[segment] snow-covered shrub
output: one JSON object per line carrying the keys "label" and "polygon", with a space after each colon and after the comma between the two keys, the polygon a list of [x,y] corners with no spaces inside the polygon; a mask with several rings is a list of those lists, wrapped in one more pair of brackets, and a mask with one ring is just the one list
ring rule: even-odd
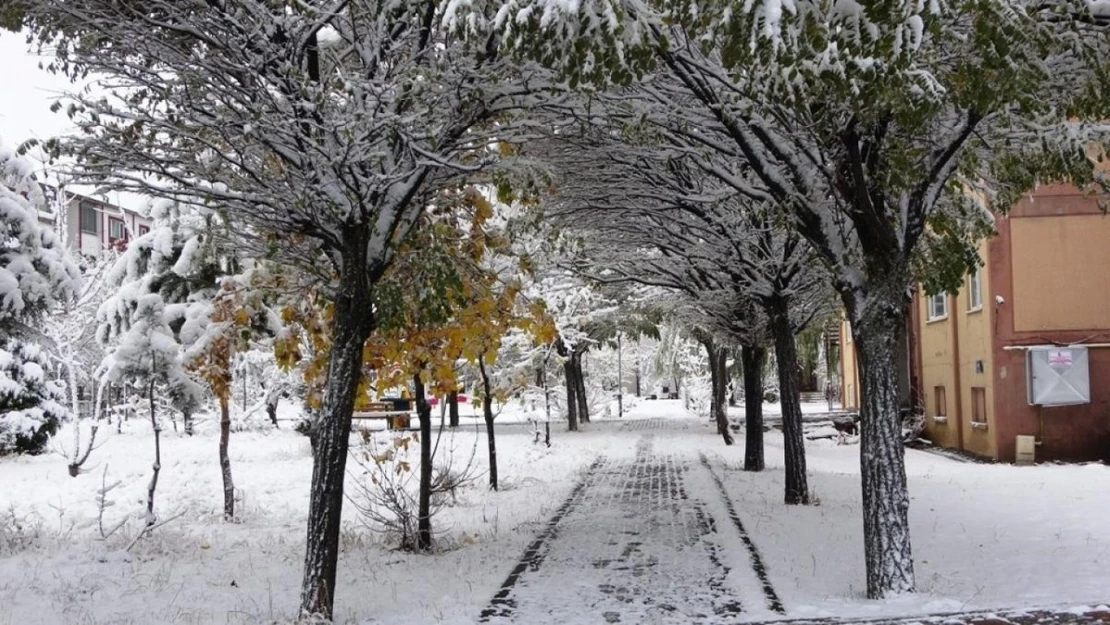
{"label": "snow-covered shrub", "polygon": [[[419,479],[420,445],[416,433],[376,432],[360,430],[360,445],[351,453],[359,468],[353,491],[349,498],[364,525],[373,531],[383,534],[386,542],[402,550],[411,551],[417,549],[418,541]],[[461,467],[452,463],[452,455],[448,453],[446,460],[434,465],[430,495],[429,517],[433,520],[443,508],[455,504],[460,490],[476,478],[471,462]]]}
{"label": "snow-covered shrub", "polygon": [[40,519],[24,516],[18,513],[13,505],[0,514],[0,556],[9,556],[31,548],[38,543],[42,535],[42,524]]}
{"label": "snow-covered shrub", "polygon": [[38,345],[10,338],[0,348],[0,455],[11,453],[23,453],[36,454],[44,450],[49,439],[57,430],[60,423],[68,415],[64,404],[64,388],[59,382],[49,379],[46,373],[48,364],[44,353]]}
{"label": "snow-covered shrub", "polygon": [[196,314],[214,287],[213,268],[203,263],[198,270],[193,266],[204,222],[194,215],[179,213],[176,206],[163,204],[152,209],[154,225],[151,231],[135,238],[107,273],[106,282],[115,291],[98,309],[98,340],[109,348],[104,364],[108,377],[116,382],[129,382],[145,388],[152,381],[163,391],[175,408],[188,416],[197,411],[205,396],[204,388],[186,371],[179,331],[202,315]]}
{"label": "snow-covered shrub", "polygon": [[0,454],[15,452],[39,453],[66,413],[62,403],[62,387],[49,379],[47,361],[41,346],[45,341],[39,326],[44,315],[61,301],[73,297],[80,283],[78,269],[68,258],[53,233],[39,223],[37,207],[45,204],[41,190],[32,178],[30,164],[0,145]]}

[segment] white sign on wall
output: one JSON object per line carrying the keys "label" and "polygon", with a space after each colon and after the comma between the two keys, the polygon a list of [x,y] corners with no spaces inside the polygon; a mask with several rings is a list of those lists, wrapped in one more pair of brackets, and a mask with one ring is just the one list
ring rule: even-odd
{"label": "white sign on wall", "polygon": [[1082,346],[1064,347],[1036,347],[1028,349],[1026,353],[1027,392],[1029,405],[1058,406],[1090,403],[1089,365],[1087,348]]}

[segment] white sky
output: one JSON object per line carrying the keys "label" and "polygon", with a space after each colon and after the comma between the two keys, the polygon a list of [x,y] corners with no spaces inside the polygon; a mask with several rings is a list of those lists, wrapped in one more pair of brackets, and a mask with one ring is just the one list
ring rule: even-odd
{"label": "white sky", "polygon": [[[66,92],[77,90],[65,77],[52,74],[38,67],[41,57],[29,51],[23,35],[0,30],[0,144],[13,148],[32,138],[45,140],[72,130],[73,126],[63,110],[56,113],[50,111],[51,104]],[[93,188],[69,186],[72,190],[99,198],[135,210],[143,211],[148,203],[147,198],[127,193],[95,193]],[[43,167],[41,153],[29,152],[26,157],[35,163],[41,179],[52,180]]]}
{"label": "white sky", "polygon": [[72,127],[64,112],[51,113],[49,107],[62,92],[72,87],[65,78],[51,74],[38,68],[40,57],[29,52],[23,35],[0,30],[0,141],[12,148],[31,138],[47,139],[62,133]]}

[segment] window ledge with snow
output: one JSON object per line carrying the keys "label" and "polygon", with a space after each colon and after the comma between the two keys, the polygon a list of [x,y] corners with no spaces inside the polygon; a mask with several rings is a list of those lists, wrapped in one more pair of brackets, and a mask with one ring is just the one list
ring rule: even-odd
{"label": "window ledge with snow", "polygon": [[971,420],[970,424],[973,429],[984,430],[988,429],[988,422],[972,421]]}
{"label": "window ledge with snow", "polygon": [[946,313],[945,315],[933,317],[928,317],[926,323],[929,324],[946,321],[948,319],[948,315]]}
{"label": "window ledge with snow", "polygon": [[933,418],[934,423],[941,424],[946,424],[948,420],[946,416],[942,415],[935,415]]}

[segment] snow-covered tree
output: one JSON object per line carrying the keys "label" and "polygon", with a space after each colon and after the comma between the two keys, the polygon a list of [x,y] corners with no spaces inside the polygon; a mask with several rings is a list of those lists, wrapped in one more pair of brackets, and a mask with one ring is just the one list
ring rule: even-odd
{"label": "snow-covered tree", "polygon": [[[63,452],[69,461],[68,469],[73,477],[78,475],[94,448],[104,409],[107,379],[102,376],[100,368],[105,354],[104,347],[97,340],[97,309],[108,296],[105,278],[115,259],[115,252],[110,250],[97,258],[82,258],[70,248],[67,252],[73,262],[82,268],[82,284],[75,296],[63,301],[56,314],[50,315],[42,322],[43,333],[49,340],[49,354],[67,388],[67,403],[74,417],[71,442],[62,441]],[[55,227],[59,230],[65,226],[55,221]]]}
{"label": "snow-covered tree", "polygon": [[[677,108],[692,115],[680,130],[684,148],[725,158],[730,165],[720,177],[753,201],[775,203],[786,222],[805,238],[827,268],[851,321],[861,365],[861,462],[868,597],[875,598],[915,589],[895,360],[911,285],[918,279],[941,291],[976,260],[967,252],[968,230],[986,222],[983,208],[1004,212],[1037,182],[1105,183],[1091,156],[1110,147],[1108,75],[1104,63],[1110,51],[1105,4],[1086,0],[1035,1],[847,2],[759,0],[742,4],[693,0],[646,2],[491,2],[515,17],[503,22],[521,48],[580,76],[573,66],[587,57],[596,79],[617,79],[652,70],[675,77],[698,106]],[[459,3],[460,22],[477,19],[490,7],[484,3]],[[929,228],[943,218],[960,225],[955,228]],[[941,260],[942,271],[922,259]]]}
{"label": "snow-covered tree", "polygon": [[171,202],[159,201],[152,208],[153,226],[149,232],[134,239],[108,272],[106,281],[113,294],[98,308],[98,340],[108,348],[103,364],[104,377],[112,382],[130,384],[144,390],[148,397],[149,415],[154,435],[155,455],[147,502],[147,528],[157,524],[154,502],[161,464],[161,422],[156,405],[156,397],[165,394],[174,409],[183,413],[186,434],[193,432],[193,417],[204,400],[204,389],[188,370],[180,331],[205,313],[205,302],[212,298],[219,269],[218,259],[200,254],[207,228],[203,217]]}
{"label": "snow-covered tree", "polygon": [[149,232],[134,239],[104,277],[112,293],[98,308],[98,340],[109,348],[103,364],[106,376],[113,382],[162,385],[177,410],[183,413],[187,433],[192,433],[191,417],[203,401],[204,391],[187,371],[179,334],[186,322],[195,319],[196,313],[189,305],[211,299],[219,269],[213,260],[198,268],[197,256],[204,238],[205,223],[202,217],[171,203],[159,202],[152,209],[153,226]]}
{"label": "snow-covered tree", "polygon": [[32,177],[32,168],[28,162],[16,156],[12,150],[0,145],[0,226],[3,230],[0,240],[0,455],[13,452],[37,453],[42,451],[61,421],[70,414],[65,404],[65,387],[48,372],[52,368],[45,348],[50,341],[41,331],[41,323],[47,312],[75,295],[80,286],[79,271],[68,257],[52,231],[40,222],[38,209],[46,204],[41,189]]}
{"label": "snow-covered tree", "polygon": [[537,72],[513,70],[512,60],[499,54],[499,39],[492,29],[468,39],[451,34],[442,3],[417,1],[323,0],[297,2],[197,0],[120,3],[113,0],[48,0],[29,4],[28,24],[59,54],[56,69],[99,76],[119,97],[79,96],[74,118],[83,132],[62,147],[77,157],[80,177],[157,196],[210,203],[254,235],[258,255],[279,255],[316,277],[323,294],[335,304],[327,386],[318,432],[311,493],[301,607],[304,614],[331,617],[334,599],[345,462],[364,343],[377,325],[371,308],[376,285],[433,194],[458,175],[482,170],[501,157],[498,151],[485,149],[491,136],[507,141],[517,99],[547,84]]}
{"label": "snow-covered tree", "polygon": [[[712,387],[712,411],[726,444],[732,444],[726,412],[728,342],[753,345],[762,329],[768,328],[774,340],[782,400],[787,473],[785,500],[791,504],[808,502],[795,333],[828,308],[830,300],[826,276],[798,234],[775,223],[773,206],[751,201],[707,172],[708,158],[693,159],[657,140],[639,146],[633,142],[644,133],[604,131],[552,141],[544,152],[557,168],[562,185],[553,202],[552,214],[566,228],[583,233],[590,265],[607,272],[609,279],[640,282],[677,290],[703,311],[693,334],[709,352]],[[613,118],[628,106],[628,94],[611,97]],[[748,434],[758,436],[762,424],[749,423]]]}

